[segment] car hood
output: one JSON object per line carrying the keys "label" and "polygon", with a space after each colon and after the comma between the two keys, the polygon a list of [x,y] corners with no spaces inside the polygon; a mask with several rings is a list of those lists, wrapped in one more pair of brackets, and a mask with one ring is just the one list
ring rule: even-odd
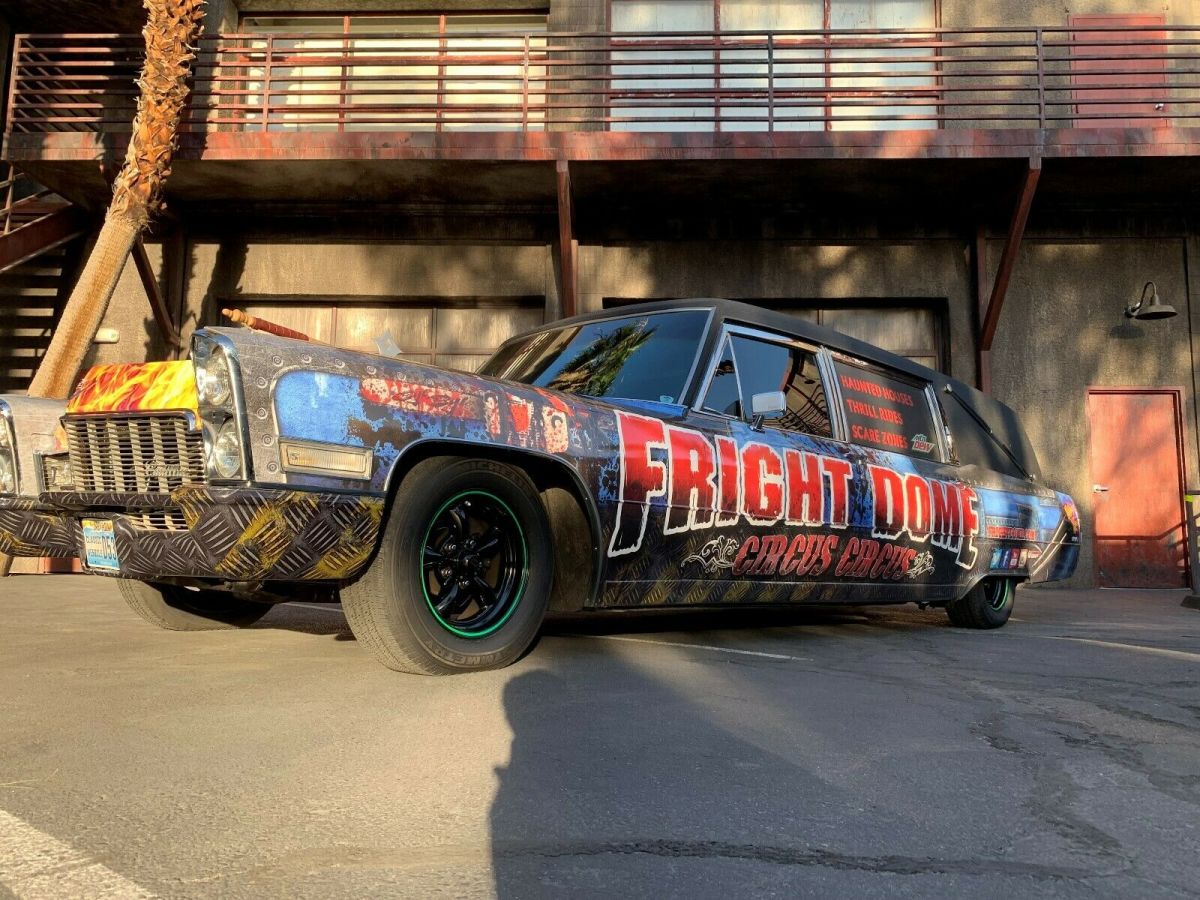
{"label": "car hood", "polygon": [[92,368],[84,375],[68,403],[66,414],[82,414],[111,412],[198,411],[198,398],[193,365],[190,361],[154,362],[100,365]]}

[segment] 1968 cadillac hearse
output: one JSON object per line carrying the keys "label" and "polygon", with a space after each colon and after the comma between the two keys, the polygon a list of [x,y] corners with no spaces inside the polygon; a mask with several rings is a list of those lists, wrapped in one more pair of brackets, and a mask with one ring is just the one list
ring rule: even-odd
{"label": "1968 cadillac hearse", "polygon": [[40,498],[74,534],[87,571],[120,577],[126,600],[141,616],[165,628],[194,629],[251,624],[274,602],[316,589],[338,593],[357,639],[390,668],[435,674],[504,666],[528,648],[547,612],[788,603],[916,603],[945,607],[954,625],[995,628],[1009,618],[1017,582],[1066,578],[1077,563],[1080,521],[1070,498],[1041,485],[1036,456],[1011,410],[955,380],[835,332],[754,307],[715,299],[647,304],[559,322],[509,341],[474,375],[235,328],[208,328],[195,334],[190,361],[97,367],[85,374],[64,415],[71,483],[49,485]]}

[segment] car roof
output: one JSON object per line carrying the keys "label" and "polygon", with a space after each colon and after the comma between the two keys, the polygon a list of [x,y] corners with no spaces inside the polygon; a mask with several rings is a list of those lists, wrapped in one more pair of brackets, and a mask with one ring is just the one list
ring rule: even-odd
{"label": "car roof", "polygon": [[837,331],[781,312],[742,302],[716,298],[691,298],[683,299],[627,304],[597,312],[584,314],[547,324],[543,330],[584,323],[657,312],[687,309],[713,309],[721,319],[807,340],[867,361],[876,363],[937,384],[949,379],[940,373],[873,345]]}
{"label": "car roof", "polygon": [[[718,319],[782,334],[827,347],[857,359],[879,365],[931,384],[940,394],[953,395],[958,402],[943,404],[943,409],[955,423],[955,440],[967,457],[988,458],[992,468],[1003,470],[1008,464],[997,455],[993,440],[1004,447],[1025,473],[1040,477],[1040,469],[1035,452],[1015,413],[1003,403],[964,382],[863,341],[829,328],[780,312],[742,302],[716,298],[690,298],[630,304],[549,323],[541,331],[579,324],[658,312],[689,309],[713,310]],[[964,419],[960,410],[964,410],[971,421]]]}

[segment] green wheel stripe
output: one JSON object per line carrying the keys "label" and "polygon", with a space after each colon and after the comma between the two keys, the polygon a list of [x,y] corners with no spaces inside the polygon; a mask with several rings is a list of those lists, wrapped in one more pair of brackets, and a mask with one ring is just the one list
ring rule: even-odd
{"label": "green wheel stripe", "polygon": [[519,604],[527,583],[529,567],[528,548],[520,521],[510,507],[502,499],[487,491],[475,489],[461,492],[445,502],[432,516],[421,545],[422,551],[427,544],[434,525],[443,513],[453,504],[466,497],[475,496],[487,497],[501,506],[510,516],[516,526],[522,549],[522,563],[521,580],[510,606],[498,622],[482,631],[466,631],[455,627],[438,614],[429,595],[424,569],[420,570],[420,583],[427,605],[438,624],[455,635],[468,639],[478,639],[486,637],[498,630],[506,623]]}
{"label": "green wheel stripe", "polygon": [[1001,580],[999,583],[997,599],[990,601],[989,604],[992,609],[996,611],[1002,610],[1009,600],[1012,588],[1010,583],[1006,580]]}

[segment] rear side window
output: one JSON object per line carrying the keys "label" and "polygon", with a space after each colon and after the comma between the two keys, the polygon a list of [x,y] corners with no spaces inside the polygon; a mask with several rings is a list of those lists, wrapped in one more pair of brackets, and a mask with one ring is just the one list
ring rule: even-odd
{"label": "rear side window", "polygon": [[839,358],[834,364],[850,441],[864,446],[934,460],[941,460],[937,436],[938,424],[927,397],[924,384]]}
{"label": "rear side window", "polygon": [[783,416],[767,423],[773,427],[827,437],[832,433],[826,398],[814,353],[799,347],[737,335],[725,337],[704,403],[705,409],[740,418],[747,418],[753,396],[759,393],[783,391],[787,401],[787,409]]}

